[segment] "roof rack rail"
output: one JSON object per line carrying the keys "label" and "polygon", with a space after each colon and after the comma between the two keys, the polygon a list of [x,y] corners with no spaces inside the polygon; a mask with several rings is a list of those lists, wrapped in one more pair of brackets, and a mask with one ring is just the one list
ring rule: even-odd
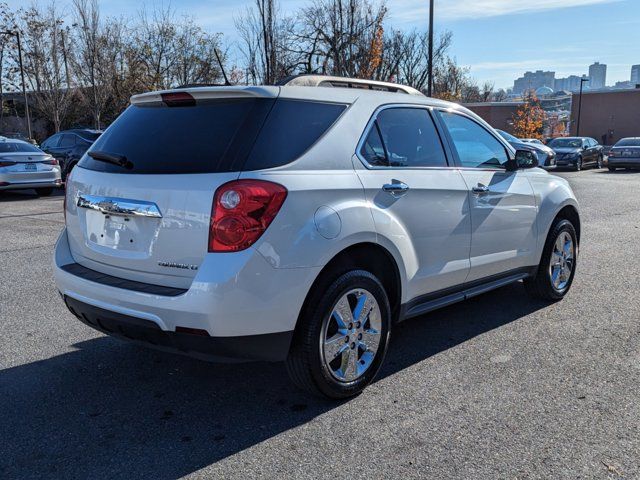
{"label": "roof rack rail", "polygon": [[400,93],[423,96],[424,94],[416,89],[408,86],[394,83],[352,78],[334,76],[311,74],[302,74],[286,77],[275,84],[279,86],[302,86],[325,87],[351,88]]}

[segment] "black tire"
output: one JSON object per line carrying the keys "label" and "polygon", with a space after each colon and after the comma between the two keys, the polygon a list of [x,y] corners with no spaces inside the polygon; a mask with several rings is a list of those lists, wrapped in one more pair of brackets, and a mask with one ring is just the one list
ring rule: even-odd
{"label": "black tire", "polygon": [[[303,390],[314,395],[337,399],[347,398],[358,394],[373,381],[383,362],[389,341],[391,324],[391,311],[387,294],[378,278],[369,272],[362,270],[352,270],[341,275],[334,280],[327,276],[328,281],[318,283],[306,301],[298,323],[286,364],[287,371],[294,384]],[[337,302],[348,292],[361,287],[371,293],[377,302],[380,310],[381,324],[380,340],[375,356],[367,370],[359,377],[349,382],[339,380],[333,376],[324,359],[323,350],[320,345],[324,329]]]}
{"label": "black tire", "polygon": [[45,188],[39,188],[35,189],[38,196],[49,196],[53,193],[53,189],[52,187],[49,187]]}
{"label": "black tire", "polygon": [[[551,229],[546,240],[545,245],[539,266],[534,277],[530,278],[524,280],[524,286],[530,296],[549,301],[557,301],[562,299],[567,294],[571,287],[576,272],[578,253],[578,244],[576,231],[572,223],[566,219],[558,219]],[[550,268],[549,267],[554,246],[559,236],[565,232],[571,236],[574,246],[573,265],[570,275],[565,287],[561,290],[556,290],[552,284]]]}
{"label": "black tire", "polygon": [[575,171],[580,171],[582,170],[583,162],[581,157],[579,157],[576,162],[575,166],[574,167]]}
{"label": "black tire", "polygon": [[614,167],[608,167],[608,170],[611,172],[615,172],[616,170],[616,168]]}

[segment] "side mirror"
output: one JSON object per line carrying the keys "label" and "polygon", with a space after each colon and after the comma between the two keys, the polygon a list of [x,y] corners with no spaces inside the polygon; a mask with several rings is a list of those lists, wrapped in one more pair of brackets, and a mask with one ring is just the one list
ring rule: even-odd
{"label": "side mirror", "polygon": [[506,166],[508,171],[514,171],[520,169],[525,169],[534,168],[539,166],[539,162],[538,157],[536,152],[528,150],[517,150],[516,152],[515,159],[508,161]]}

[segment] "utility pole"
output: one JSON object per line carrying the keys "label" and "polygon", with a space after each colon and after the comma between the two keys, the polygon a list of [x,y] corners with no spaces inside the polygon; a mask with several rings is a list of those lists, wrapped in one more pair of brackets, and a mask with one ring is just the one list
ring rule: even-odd
{"label": "utility pole", "polygon": [[428,55],[429,60],[428,67],[428,79],[427,96],[432,97],[433,81],[433,54],[434,32],[434,0],[430,0],[429,20],[429,24]]}
{"label": "utility pole", "polygon": [[32,138],[32,134],[30,118],[29,109],[28,99],[26,91],[25,77],[23,64],[20,37],[20,32],[16,30],[17,31],[6,31],[0,32],[2,34],[4,34],[16,36],[17,40],[18,53],[19,61],[19,66],[21,74],[22,87],[25,105],[25,114],[27,126],[28,136],[30,140]]}
{"label": "utility pole", "polygon": [[581,78],[580,84],[579,97],[578,113],[576,131],[576,136],[580,137],[580,127],[581,111],[582,99],[583,89],[583,85],[584,83],[589,81],[589,79],[587,78]]}

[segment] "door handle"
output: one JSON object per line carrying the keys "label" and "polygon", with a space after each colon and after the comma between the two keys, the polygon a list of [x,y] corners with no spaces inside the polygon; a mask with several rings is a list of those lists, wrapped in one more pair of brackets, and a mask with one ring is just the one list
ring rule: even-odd
{"label": "door handle", "polygon": [[402,182],[394,183],[384,184],[382,188],[384,191],[389,193],[394,196],[400,196],[404,194],[409,190],[409,186]]}
{"label": "door handle", "polygon": [[484,185],[479,184],[479,185],[472,187],[472,189],[473,193],[480,194],[489,193],[489,187]]}

